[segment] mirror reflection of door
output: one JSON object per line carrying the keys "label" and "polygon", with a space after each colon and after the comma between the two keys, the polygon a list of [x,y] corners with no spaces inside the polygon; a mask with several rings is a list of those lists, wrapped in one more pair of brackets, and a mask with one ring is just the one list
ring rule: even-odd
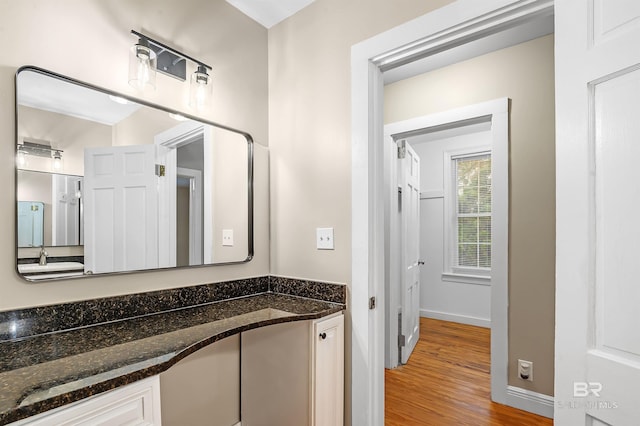
{"label": "mirror reflection of door", "polygon": [[156,174],[156,147],[152,145],[128,145],[130,146],[105,147],[85,149],[84,205],[85,213],[85,273],[98,273],[149,269],[159,267],[158,220],[158,178]]}
{"label": "mirror reflection of door", "polygon": [[199,265],[203,263],[203,186],[202,177],[204,173],[204,140],[202,136],[177,148],[177,254],[177,266]]}
{"label": "mirror reflection of door", "polygon": [[[87,271],[94,273],[111,272],[132,269],[139,270],[157,267],[198,265],[203,263],[203,191],[202,178],[204,167],[203,137],[199,137],[176,148],[170,148],[157,156],[155,145],[137,145],[89,149],[85,151],[86,214],[87,234],[85,249],[85,263]],[[163,210],[169,205],[175,212],[175,237],[168,239],[176,242],[175,253],[167,247],[162,247],[164,241],[159,241],[155,233],[156,226],[167,227],[163,219],[171,216]],[[164,164],[164,171],[158,176],[157,163],[172,163],[167,153],[174,154],[178,168],[171,164]],[[170,178],[175,175],[175,193],[170,187],[158,184]],[[168,254],[169,266],[162,263],[164,251]]]}
{"label": "mirror reflection of door", "polygon": [[176,254],[176,266],[187,266],[190,264],[189,253],[189,228],[190,222],[189,218],[191,198],[192,180],[186,177],[178,175],[176,182],[177,186],[177,194],[176,211],[177,223]]}

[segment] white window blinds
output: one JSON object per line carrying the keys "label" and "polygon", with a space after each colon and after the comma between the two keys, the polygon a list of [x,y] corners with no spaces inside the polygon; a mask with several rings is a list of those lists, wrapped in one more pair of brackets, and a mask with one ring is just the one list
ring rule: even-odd
{"label": "white window blinds", "polygon": [[468,268],[489,270],[491,266],[491,160],[490,154],[483,154],[454,158],[455,202],[456,225],[457,229],[456,236],[454,265],[460,268]]}

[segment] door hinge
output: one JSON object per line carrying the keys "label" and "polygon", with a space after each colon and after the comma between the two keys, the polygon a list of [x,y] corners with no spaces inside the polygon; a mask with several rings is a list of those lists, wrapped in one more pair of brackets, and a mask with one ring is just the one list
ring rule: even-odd
{"label": "door hinge", "polygon": [[398,146],[398,151],[397,153],[398,159],[404,159],[406,156],[406,139],[405,141],[404,139],[397,142]]}
{"label": "door hinge", "polygon": [[398,336],[398,347],[402,347],[406,346],[406,336],[402,334],[401,334],[399,335]]}
{"label": "door hinge", "polygon": [[376,298],[374,297],[370,297],[369,300],[369,309],[372,310],[376,308]]}
{"label": "door hinge", "polygon": [[161,177],[165,177],[165,174],[166,170],[165,165],[156,164],[155,168],[155,172],[157,176]]}

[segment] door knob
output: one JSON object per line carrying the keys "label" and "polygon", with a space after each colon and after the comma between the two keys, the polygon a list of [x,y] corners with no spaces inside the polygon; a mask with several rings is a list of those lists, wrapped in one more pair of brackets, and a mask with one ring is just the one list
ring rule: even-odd
{"label": "door knob", "polygon": [[321,332],[319,336],[321,340],[325,340],[327,336],[326,337],[326,333],[323,332],[322,334]]}

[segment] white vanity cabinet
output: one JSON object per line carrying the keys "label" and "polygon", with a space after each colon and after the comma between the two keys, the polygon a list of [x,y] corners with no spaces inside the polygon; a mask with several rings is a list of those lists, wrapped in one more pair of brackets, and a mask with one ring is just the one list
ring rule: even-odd
{"label": "white vanity cabinet", "polygon": [[78,402],[52,410],[48,412],[12,424],[12,426],[120,426],[126,425],[131,426],[161,426],[161,421],[159,379],[157,375]]}
{"label": "white vanity cabinet", "polygon": [[324,426],[341,426],[343,422],[344,392],[344,315],[340,314],[311,321],[292,322],[268,326],[242,333],[241,342],[241,426],[297,425]]}

